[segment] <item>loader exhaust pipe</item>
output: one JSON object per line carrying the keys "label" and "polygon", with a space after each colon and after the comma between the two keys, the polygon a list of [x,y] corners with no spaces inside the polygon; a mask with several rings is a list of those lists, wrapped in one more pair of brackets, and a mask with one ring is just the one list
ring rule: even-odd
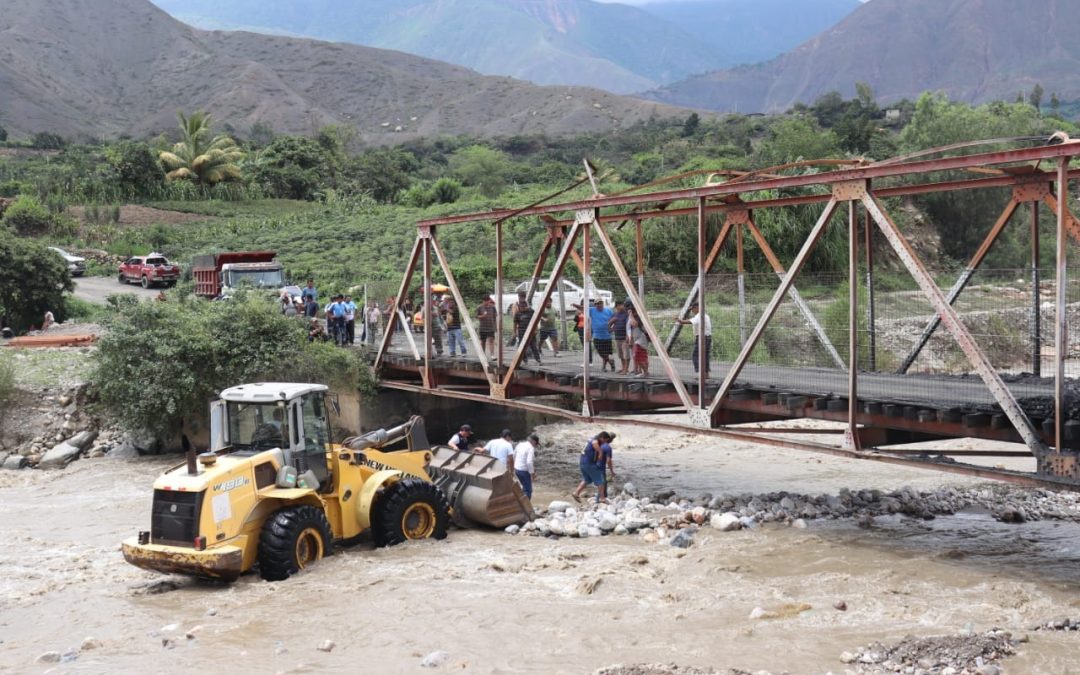
{"label": "loader exhaust pipe", "polygon": [[191,443],[186,434],[182,434],[181,439],[181,443],[186,459],[187,471],[189,475],[197,475],[198,471],[196,459],[196,454],[194,448]]}

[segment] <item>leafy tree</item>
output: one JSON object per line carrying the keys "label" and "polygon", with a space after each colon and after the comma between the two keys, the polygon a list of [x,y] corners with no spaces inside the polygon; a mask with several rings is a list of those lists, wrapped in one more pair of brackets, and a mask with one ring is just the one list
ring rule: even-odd
{"label": "leafy tree", "polygon": [[41,325],[45,311],[52,311],[59,322],[63,320],[64,302],[63,293],[73,290],[73,284],[62,258],[38,242],[17,237],[9,230],[0,227],[0,260],[5,261],[0,267],[0,314],[6,315],[9,324],[15,331],[23,331],[34,325]]}
{"label": "leafy tree", "polygon": [[1031,105],[1037,110],[1041,110],[1041,104],[1044,93],[1044,89],[1040,83],[1036,83],[1031,92],[1028,99]]}
{"label": "leafy tree", "polygon": [[[222,389],[244,382],[261,381],[321,382],[353,389],[370,380],[366,367],[354,353],[323,343],[307,343],[304,322],[282,316],[274,304],[255,294],[241,295],[228,302],[210,303],[198,299],[124,304],[106,322],[110,329],[101,341],[95,357],[94,390],[107,413],[127,429],[170,437],[180,429],[181,420],[206,414],[206,402]],[[147,387],[149,381],[160,386]]]}
{"label": "leafy tree", "polygon": [[456,151],[450,158],[449,162],[451,170],[465,185],[477,187],[481,194],[487,197],[494,197],[500,194],[505,187],[510,168],[509,161],[506,155],[500,151],[481,145],[473,145]]}
{"label": "leafy tree", "polygon": [[253,124],[247,138],[251,144],[257,147],[264,147],[268,145],[275,139],[276,135],[272,127],[260,121]]}
{"label": "leafy tree", "polygon": [[23,237],[38,237],[42,234],[66,234],[71,228],[71,222],[62,215],[53,213],[36,197],[31,194],[23,194],[5,211],[0,219],[0,224],[10,228]]}
{"label": "leafy tree", "polygon": [[1061,103],[1059,98],[1056,92],[1051,94],[1050,103],[1051,110],[1054,115],[1057,116],[1060,114],[1060,107]]}
{"label": "leafy tree", "polygon": [[0,126],[0,142],[6,142],[8,138],[8,133],[6,129],[2,126]]}
{"label": "leafy tree", "polygon": [[456,202],[460,198],[462,190],[461,184],[450,178],[442,177],[432,187],[431,192],[434,203],[447,204]]}
{"label": "leafy tree", "polygon": [[31,147],[36,149],[51,150],[62,150],[67,144],[64,138],[57,134],[48,132],[39,132],[34,135],[31,140]]}
{"label": "leafy tree", "polygon": [[268,194],[281,198],[308,200],[314,199],[323,187],[323,176],[328,172],[328,162],[324,147],[311,138],[283,136],[277,138],[261,153],[255,174],[255,180],[265,188]]}
{"label": "leafy tree", "polygon": [[682,137],[690,137],[695,135],[699,130],[701,121],[698,113],[692,112],[687,118],[683,124],[682,133]]}
{"label": "leafy tree", "polygon": [[168,171],[166,178],[170,180],[186,179],[206,186],[229,180],[240,180],[241,173],[237,164],[244,156],[243,151],[238,147],[233,139],[225,135],[210,137],[212,117],[203,111],[198,111],[188,116],[181,112],[177,113],[182,139],[173,146],[173,150],[160,153],[159,159]]}
{"label": "leafy tree", "polygon": [[762,144],[758,152],[758,165],[763,166],[775,165],[805,160],[835,157],[841,154],[836,134],[831,131],[824,131],[811,120],[796,118],[785,118],[775,123],[769,130],[769,136]]}
{"label": "leafy tree", "polygon": [[154,186],[160,184],[163,178],[161,167],[149,145],[143,142],[125,140],[105,148],[105,158],[115,174],[112,178],[127,198],[138,198],[150,195]]}
{"label": "leafy tree", "polygon": [[385,203],[393,202],[403,190],[407,189],[411,181],[410,174],[417,169],[416,159],[411,153],[398,149],[381,149],[365,152],[354,160],[349,170],[354,190],[370,194],[375,200]]}

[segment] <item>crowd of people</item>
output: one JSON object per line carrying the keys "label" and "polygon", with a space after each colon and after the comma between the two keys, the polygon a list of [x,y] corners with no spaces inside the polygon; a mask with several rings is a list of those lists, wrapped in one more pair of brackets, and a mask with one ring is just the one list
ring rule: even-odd
{"label": "crowd of people", "polygon": [[[306,317],[309,322],[309,340],[327,340],[343,346],[355,344],[357,340],[372,346],[392,325],[394,330],[423,332],[425,318],[422,300],[418,305],[409,294],[399,306],[394,297],[388,297],[382,305],[373,300],[365,307],[357,305],[349,295],[336,295],[321,309],[313,280],[309,279],[299,298],[293,298],[283,291],[281,302],[284,315]],[[597,299],[587,307],[575,304],[574,326],[581,348],[587,351],[589,365],[599,355],[602,371],[642,378],[650,376],[650,341],[643,318],[629,299],[616,303],[614,308],[605,307],[603,300]],[[507,346],[514,347],[524,344],[522,363],[541,363],[545,345],[553,358],[560,356],[559,317],[549,300],[540,308],[537,329],[529,340],[524,339],[536,312],[523,291],[519,291],[517,300],[511,307]],[[431,293],[431,338],[435,356],[467,356],[469,352],[463,332],[463,315],[453,296],[448,293]],[[500,309],[489,294],[483,297],[473,314],[480,346],[490,360],[496,358]],[[692,325],[694,333],[692,362],[695,374],[701,366],[698,335],[705,331],[705,369],[708,374],[712,339],[711,319],[694,303],[690,319],[676,319],[678,324]],[[587,314],[591,335],[585,335]],[[325,323],[319,319],[320,310]]]}

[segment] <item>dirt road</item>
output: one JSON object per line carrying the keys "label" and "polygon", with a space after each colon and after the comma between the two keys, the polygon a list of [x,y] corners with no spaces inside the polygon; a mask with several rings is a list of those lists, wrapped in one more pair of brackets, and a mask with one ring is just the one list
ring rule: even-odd
{"label": "dirt road", "polygon": [[135,284],[120,284],[115,277],[81,277],[74,280],[75,288],[73,295],[78,298],[96,304],[105,304],[107,296],[115,294],[128,294],[146,298],[152,298],[158,294],[161,288],[144,289],[140,286]]}
{"label": "dirt road", "polygon": [[[43,672],[55,666],[34,663],[46,651],[75,662],[58,666],[61,672],[188,672],[221,662],[237,673],[356,672],[362,663],[386,673],[431,672],[420,663],[444,651],[438,672],[449,670],[483,673],[587,673],[612,664],[673,662],[679,665],[799,673],[844,672],[838,655],[870,642],[999,627],[1026,634],[1032,624],[1073,615],[1080,578],[1080,527],[1066,523],[1001,524],[974,513],[927,522],[896,517],[863,530],[851,521],[812,521],[806,530],[771,525],[738,532],[702,531],[689,550],[648,543],[636,535],[554,540],[478,530],[452,530],[447,540],[375,550],[366,542],[342,551],[285,583],[265,583],[252,574],[226,587],[145,572],[123,563],[117,545],[122,538],[148,528],[152,478],[176,459],[104,459],[80,461],[62,471],[0,472],[0,516],[6,539],[0,559],[0,671]],[[634,481],[645,491],[668,488],[686,494],[788,490],[804,492],[972,484],[948,475],[679,434],[617,427],[619,479]],[[564,425],[540,429],[546,444],[538,455],[538,504],[565,497],[573,483],[578,445],[596,428]],[[1007,672],[1066,673],[1075,667],[1075,633],[1033,632],[1019,654],[1003,662]],[[773,609],[804,604],[811,608],[775,618],[749,618],[755,607]],[[336,643],[329,653],[317,648],[325,639]],[[847,612],[832,608],[837,600],[846,602]]]}

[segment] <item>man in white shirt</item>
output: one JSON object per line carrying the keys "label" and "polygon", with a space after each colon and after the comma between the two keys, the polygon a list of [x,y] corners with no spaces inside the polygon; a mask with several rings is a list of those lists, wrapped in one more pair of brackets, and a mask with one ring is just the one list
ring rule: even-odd
{"label": "man in white shirt", "polygon": [[484,450],[491,456],[505,463],[508,471],[514,469],[514,447],[512,443],[512,432],[508,429],[504,429],[500,438],[490,440],[485,446]]}
{"label": "man in white shirt", "polygon": [[533,492],[533,480],[535,476],[535,451],[540,442],[537,433],[531,433],[527,440],[519,443],[514,450],[514,472],[526,496],[531,499]]}
{"label": "man in white shirt", "polygon": [[708,315],[701,312],[698,303],[692,305],[694,316],[688,320],[684,319],[677,320],[678,323],[684,325],[688,324],[693,326],[694,334],[694,345],[692,357],[692,362],[695,375],[699,370],[699,351],[700,343],[698,339],[701,331],[702,317],[704,317],[705,343],[705,372],[707,376],[711,368],[709,362],[711,354],[712,330],[711,320]]}

